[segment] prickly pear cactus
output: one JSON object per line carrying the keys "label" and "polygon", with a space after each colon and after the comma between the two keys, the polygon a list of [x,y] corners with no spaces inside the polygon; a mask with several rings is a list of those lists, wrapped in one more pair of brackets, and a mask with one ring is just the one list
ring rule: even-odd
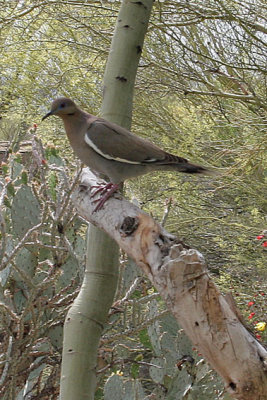
{"label": "prickly pear cactus", "polygon": [[39,223],[41,219],[41,210],[40,205],[37,199],[33,193],[31,188],[27,185],[23,184],[17,191],[14,196],[11,208],[11,215],[12,225],[13,231],[17,238],[22,238],[26,233],[30,229]]}
{"label": "prickly pear cactus", "polygon": [[104,400],[137,400],[135,399],[141,400],[145,400],[145,393],[142,386],[138,380],[127,380],[120,376],[116,374],[109,377],[105,385],[104,392]]}
{"label": "prickly pear cactus", "polygon": [[[49,148],[47,152],[42,148],[40,140],[35,140],[35,148],[28,171],[18,155],[11,155],[9,163],[5,165],[0,176],[1,203],[0,220],[1,224],[0,237],[0,310],[1,317],[0,332],[1,339],[0,354],[7,354],[7,361],[0,368],[1,383],[0,398],[4,400],[11,398],[17,400],[29,398],[42,396],[40,390],[50,391],[58,385],[58,374],[60,363],[64,319],[68,308],[77,294],[79,286],[83,278],[84,264],[86,225],[74,215],[73,207],[70,202],[69,193],[71,181],[64,161],[59,157],[55,148]],[[38,388],[41,379],[42,385]]]}
{"label": "prickly pear cactus", "polygon": [[[161,388],[165,388],[164,399],[169,400],[201,400],[214,400],[219,392],[223,392],[223,386],[220,378],[215,375],[207,364],[192,346],[189,340],[180,328],[177,322],[172,315],[167,314],[152,324],[147,330],[149,336],[157,357],[152,359],[151,363],[157,367],[150,367],[149,371],[151,379],[157,384],[162,384]],[[160,391],[158,387],[155,392],[158,396]],[[155,305],[153,307],[155,313]]]}

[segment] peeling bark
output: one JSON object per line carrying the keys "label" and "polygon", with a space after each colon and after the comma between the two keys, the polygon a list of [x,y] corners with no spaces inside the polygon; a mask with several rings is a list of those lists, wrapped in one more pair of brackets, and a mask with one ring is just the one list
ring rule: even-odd
{"label": "peeling bark", "polygon": [[134,259],[137,264],[145,273],[159,292],[169,308],[192,342],[223,379],[227,390],[235,399],[250,400],[263,400],[267,398],[267,353],[264,348],[246,328],[242,323],[238,312],[229,296],[223,296],[210,277],[203,256],[197,250],[190,248],[181,242],[174,236],[168,233],[148,215],[135,206],[124,199],[119,193],[109,200],[99,212],[92,213],[94,206],[90,197],[90,187],[96,184],[96,177],[86,168],[82,175],[82,183],[73,196],[73,200],[80,215],[109,234],[128,255]]}

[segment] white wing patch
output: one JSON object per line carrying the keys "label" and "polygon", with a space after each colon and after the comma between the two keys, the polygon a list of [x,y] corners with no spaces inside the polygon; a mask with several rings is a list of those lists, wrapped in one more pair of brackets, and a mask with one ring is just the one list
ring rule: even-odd
{"label": "white wing patch", "polygon": [[[86,143],[94,150],[99,154],[107,159],[121,162],[125,163],[134,164],[143,164],[140,162],[136,161],[132,161],[124,159],[118,157],[114,157],[104,153],[94,144],[88,136],[86,133],[84,138]],[[148,160],[143,161],[145,162],[152,162],[157,160],[155,159],[150,159]]]}

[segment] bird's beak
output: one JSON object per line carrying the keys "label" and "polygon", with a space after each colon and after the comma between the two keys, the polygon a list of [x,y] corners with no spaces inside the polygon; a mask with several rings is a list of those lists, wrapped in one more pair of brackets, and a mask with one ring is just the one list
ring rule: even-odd
{"label": "bird's beak", "polygon": [[42,121],[49,117],[49,116],[53,115],[53,112],[51,111],[47,113],[42,119]]}

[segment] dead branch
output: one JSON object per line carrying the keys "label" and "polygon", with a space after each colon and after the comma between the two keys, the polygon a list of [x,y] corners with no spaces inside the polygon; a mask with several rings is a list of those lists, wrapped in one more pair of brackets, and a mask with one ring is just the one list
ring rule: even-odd
{"label": "dead branch", "polygon": [[98,180],[88,169],[84,169],[81,178],[81,184],[71,196],[80,215],[88,221],[107,232],[146,274],[157,289],[173,314],[187,335],[205,358],[223,379],[227,390],[235,399],[250,400],[265,400],[267,395],[267,353],[264,348],[246,328],[242,323],[238,314],[235,309],[220,292],[210,277],[203,256],[197,250],[190,248],[168,233],[148,215],[132,204],[124,199],[119,194],[109,200],[101,210],[95,213],[92,212],[95,206],[90,196],[91,188]]}

